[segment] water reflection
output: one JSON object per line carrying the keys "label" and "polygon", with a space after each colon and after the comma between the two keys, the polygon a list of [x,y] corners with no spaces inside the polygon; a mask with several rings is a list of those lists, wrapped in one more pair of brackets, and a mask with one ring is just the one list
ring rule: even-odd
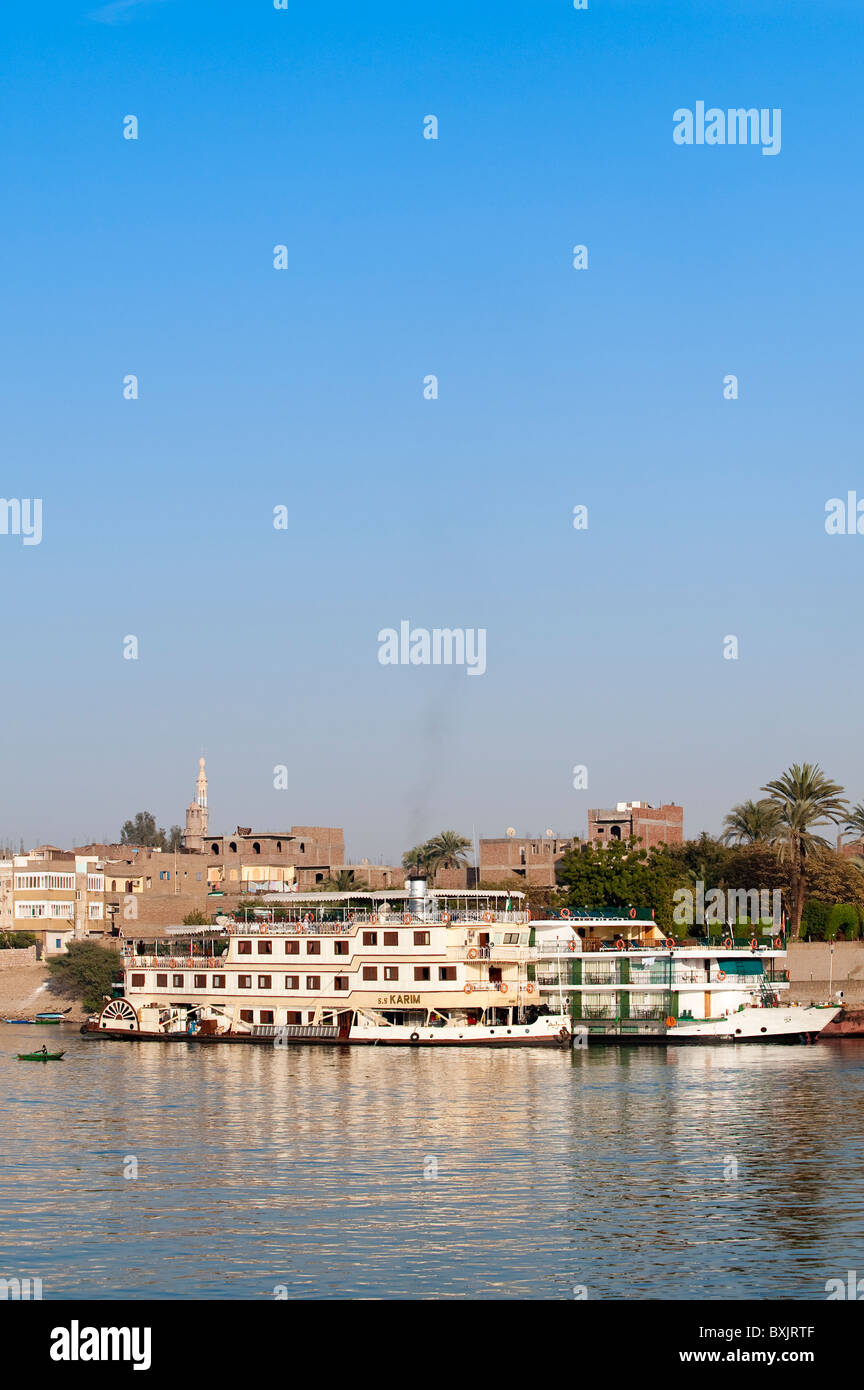
{"label": "water reflection", "polygon": [[[291,1297],[570,1298],[574,1285],[586,1284],[591,1298],[821,1298],[826,1279],[864,1266],[863,1238],[864,1046],[852,1041],[813,1047],[595,1048],[571,1053],[213,1048],[86,1041],[69,1028],[61,1032],[69,1056],[57,1065],[18,1064],[14,1052],[57,1039],[58,1030],[0,1027],[4,1122],[0,1136],[0,1274],[42,1276],[45,1297],[272,1297],[275,1285],[286,1285]],[[137,1159],[138,1180],[123,1179],[124,1159]]]}

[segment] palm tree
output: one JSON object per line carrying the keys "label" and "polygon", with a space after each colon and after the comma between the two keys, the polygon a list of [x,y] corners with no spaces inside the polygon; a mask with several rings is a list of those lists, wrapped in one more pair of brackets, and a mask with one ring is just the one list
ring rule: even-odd
{"label": "palm tree", "polygon": [[433,865],[433,873],[440,867],[449,868],[459,868],[467,861],[468,853],[471,848],[471,841],[453,830],[441,832],[430,841],[428,847],[431,852],[431,858]]}
{"label": "palm tree", "polygon": [[324,886],[331,892],[349,892],[358,887],[358,883],[355,881],[354,870],[348,869],[342,869],[337,872],[335,876],[331,875]]}
{"label": "palm tree", "polygon": [[848,818],[843,828],[844,833],[853,835],[856,841],[864,840],[864,803],[858,803],[848,815]]}
{"label": "palm tree", "polygon": [[430,848],[429,850],[430,841],[417,846],[403,854],[402,861],[402,868],[410,874],[416,872],[423,876],[429,876]]}
{"label": "palm tree", "polygon": [[761,788],[778,808],[778,821],[774,841],[779,861],[788,863],[790,871],[790,923],[792,936],[799,937],[806,894],[806,870],[808,861],[830,852],[832,846],[825,838],[815,832],[814,827],[830,822],[835,824],[849,814],[847,802],[842,797],[843,787],[827,778],[818,765],[794,764],[781,776]]}
{"label": "palm tree", "polygon": [[769,843],[774,840],[778,829],[779,811],[776,803],[767,797],[756,801],[748,800],[733,807],[724,819],[724,831],[720,840],[725,844],[746,844]]}

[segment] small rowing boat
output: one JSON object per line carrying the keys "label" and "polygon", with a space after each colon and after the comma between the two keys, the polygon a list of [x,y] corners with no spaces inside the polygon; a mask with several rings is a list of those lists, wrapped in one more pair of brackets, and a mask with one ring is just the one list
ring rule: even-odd
{"label": "small rowing boat", "polygon": [[18,1060],[35,1061],[39,1061],[60,1060],[65,1054],[64,1050],[57,1053],[49,1053],[46,1051],[39,1051],[31,1054],[17,1054]]}

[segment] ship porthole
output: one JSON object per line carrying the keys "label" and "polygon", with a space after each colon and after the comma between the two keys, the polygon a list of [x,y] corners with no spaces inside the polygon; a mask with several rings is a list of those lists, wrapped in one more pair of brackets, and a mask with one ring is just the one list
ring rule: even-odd
{"label": "ship porthole", "polygon": [[760,1030],[763,1033],[767,1032],[767,1028],[763,1026]]}

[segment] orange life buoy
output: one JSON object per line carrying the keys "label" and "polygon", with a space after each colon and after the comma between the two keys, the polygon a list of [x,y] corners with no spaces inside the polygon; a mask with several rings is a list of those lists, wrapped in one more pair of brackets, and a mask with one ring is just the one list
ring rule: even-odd
{"label": "orange life buoy", "polygon": [[750,944],[752,949],[757,949],[759,945],[758,939],[755,936],[751,938]]}
{"label": "orange life buoy", "polygon": [[675,948],[676,944],[676,940],[670,936],[670,937],[666,939],[666,947],[671,950]]}
{"label": "orange life buoy", "polygon": [[535,990],[535,986],[532,982],[526,983],[526,993],[532,994]]}
{"label": "orange life buoy", "polygon": [[619,937],[616,942],[616,946],[618,950],[623,950],[627,949],[626,943],[623,938]]}
{"label": "orange life buoy", "polygon": [[575,952],[577,948],[577,944],[575,939],[570,941],[568,948],[571,952]]}
{"label": "orange life buoy", "polygon": [[676,1026],[677,1020],[672,1016],[668,1016],[665,1020],[666,1028],[671,1028]]}
{"label": "orange life buoy", "polygon": [[373,914],[370,919],[371,924],[377,924],[379,920],[377,914]]}
{"label": "orange life buoy", "polygon": [[488,922],[495,922],[495,915],[491,912],[487,912],[483,914],[483,921]]}
{"label": "orange life buoy", "polygon": [[446,912],[442,914],[441,920],[444,925],[448,925],[451,921],[451,917],[449,913]]}
{"label": "orange life buoy", "polygon": [[472,960],[476,960],[479,954],[477,948],[473,947],[468,950],[468,958]]}
{"label": "orange life buoy", "polygon": [[569,919],[571,915],[570,910],[565,908],[560,911],[560,917],[565,919]]}
{"label": "orange life buoy", "polygon": [[724,948],[728,949],[732,949],[734,946],[734,940],[730,937],[726,937],[723,941]]}
{"label": "orange life buoy", "polygon": [[785,978],[787,982],[791,981],[791,974],[789,969],[786,969],[784,973],[785,974]]}
{"label": "orange life buoy", "polygon": [[404,913],[402,918],[403,924],[409,924],[412,919],[410,913]]}
{"label": "orange life buoy", "polygon": [[629,915],[631,919],[635,919],[637,915],[636,908],[631,908],[629,911]]}
{"label": "orange life buoy", "polygon": [[717,976],[717,981],[721,981],[725,980],[726,976],[725,972],[719,969]]}
{"label": "orange life buoy", "polygon": [[464,992],[469,995],[473,990],[473,986],[470,984],[466,984],[464,987]]}
{"label": "orange life buoy", "polygon": [[505,994],[509,992],[507,983],[502,982],[500,983],[499,992]]}
{"label": "orange life buoy", "polygon": [[776,950],[782,950],[782,939],[779,937],[773,939],[772,944],[772,948]]}

